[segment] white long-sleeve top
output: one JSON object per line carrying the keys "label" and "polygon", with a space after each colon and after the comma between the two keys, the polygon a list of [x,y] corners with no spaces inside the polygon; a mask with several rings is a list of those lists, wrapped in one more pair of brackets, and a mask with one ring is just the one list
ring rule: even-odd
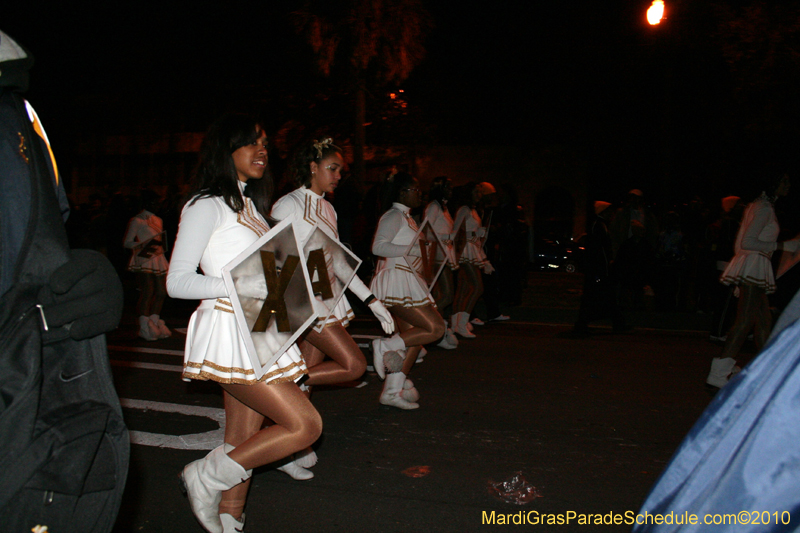
{"label": "white long-sleeve top", "polygon": [[426,207],[424,213],[424,218],[428,220],[439,237],[443,241],[451,241],[453,237],[454,222],[448,210],[444,209],[437,201],[431,201]]}
{"label": "white long-sleeve top", "polygon": [[[372,246],[372,253],[381,258],[376,265],[376,273],[382,270],[397,267],[408,271],[409,266],[403,256],[416,237],[418,228],[410,213],[410,208],[402,204],[395,202],[392,206],[380,219],[377,227]],[[419,257],[415,257],[410,267],[418,270]]]}
{"label": "white long-sleeve top", "polygon": [[[307,239],[315,225],[324,231],[331,237],[338,241],[338,217],[334,208],[324,197],[303,186],[282,197],[276,201],[271,210],[271,216],[278,220],[291,219],[299,240],[303,242]],[[348,288],[362,301],[372,295],[370,290],[357,275],[352,280]],[[329,265],[329,275],[339,277],[344,280],[348,278],[352,270],[344,268],[340,277],[336,266],[345,266],[340,263],[334,264],[334,258],[328,257],[327,261]]]}
{"label": "white long-sleeve top", "polygon": [[462,206],[457,211],[453,227],[457,229],[460,228],[462,223],[465,223],[466,236],[468,240],[476,242],[482,222],[475,209],[466,206]]}
{"label": "white long-sleeve top", "polygon": [[130,220],[123,243],[124,247],[130,249],[134,248],[146,241],[163,232],[163,223],[160,218],[147,210],[143,210]]}
{"label": "white long-sleeve top", "polygon": [[128,271],[162,275],[167,272],[169,265],[167,260],[163,253],[163,245],[160,252],[149,257],[140,257],[141,245],[157,236],[163,232],[163,222],[159,217],[145,209],[130,219],[123,243],[124,247],[133,250],[128,265]]}
{"label": "white long-sleeve top", "polygon": [[[192,299],[211,299],[228,297],[228,293],[221,275],[221,269],[246,248],[269,230],[268,224],[258,212],[249,198],[244,198],[245,207],[241,213],[237,213],[230,209],[221,197],[209,197],[187,203],[182,212],[177,236],[166,281],[168,294],[173,298]],[[239,181],[240,191],[245,185]],[[196,273],[199,266],[203,274]]]}
{"label": "white long-sleeve top", "polygon": [[338,219],[335,209],[324,197],[303,186],[278,199],[271,209],[271,217],[281,221],[287,218],[292,218],[295,223],[294,227],[298,238],[301,242],[305,241],[316,223],[319,227],[338,241]]}
{"label": "white long-sleeve top", "polygon": [[769,256],[777,249],[777,240],[780,230],[773,206],[766,195],[762,194],[762,196],[750,203],[744,213],[742,221],[734,246],[735,253],[760,252]]}
{"label": "white long-sleeve top", "polygon": [[465,228],[467,241],[459,258],[459,262],[474,264],[480,268],[485,268],[485,265],[489,262],[483,250],[482,245],[481,238],[485,233],[485,229],[481,227],[482,222],[475,209],[465,206],[463,206],[458,209],[454,223],[455,232],[458,232],[463,224]]}

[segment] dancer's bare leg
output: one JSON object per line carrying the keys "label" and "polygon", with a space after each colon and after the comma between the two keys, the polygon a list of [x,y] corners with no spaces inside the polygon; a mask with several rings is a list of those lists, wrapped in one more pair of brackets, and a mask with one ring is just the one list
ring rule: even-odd
{"label": "dancer's bare leg", "polygon": [[761,351],[767,340],[772,330],[772,318],[769,306],[768,296],[765,291],[759,290],[760,294],[756,298],[756,303],[754,327],[754,340],[756,345],[757,351]]}
{"label": "dancer's bare leg", "polygon": [[[402,372],[407,376],[408,376],[421,350],[422,346],[418,345],[417,346],[407,347],[406,354],[402,368]],[[406,332],[414,327],[409,323],[395,317],[395,321],[399,332]]]}
{"label": "dancer's bare leg", "polygon": [[465,263],[461,263],[461,269],[464,273],[471,288],[468,294],[465,295],[465,299],[463,303],[464,308],[459,310],[467,313],[471,313],[480,297],[483,293],[483,282],[481,272],[475,264]]}
{"label": "dancer's bare leg", "polygon": [[468,263],[460,263],[460,267],[458,273],[458,284],[453,305],[453,313],[464,312],[471,313],[475,305],[483,292],[483,284],[481,274],[479,270],[475,265]]}
{"label": "dancer's bare leg", "polygon": [[135,273],[138,288],[140,291],[139,297],[136,308],[139,316],[149,316],[153,313],[151,309],[155,287],[155,275],[142,272]]}
{"label": "dancer's bare leg", "polygon": [[153,293],[149,313],[152,314],[160,315],[165,300],[167,295],[166,286],[166,275],[159,276],[152,274],[153,280]]}
{"label": "dancer's bare leg", "polygon": [[297,344],[302,354],[308,368],[319,364],[325,359],[325,354],[320,350],[314,346],[303,337]]}
{"label": "dancer's bare leg", "polygon": [[755,334],[756,343],[759,348],[763,345],[769,333],[771,322],[766,294],[764,290],[753,285],[743,284],[739,286],[740,294],[735,321],[729,332],[720,358],[736,358],[750,331],[758,324]]}
{"label": "dancer's bare leg", "polygon": [[[441,338],[445,332],[445,323],[438,311],[431,304],[420,307],[411,307],[393,306],[388,309],[396,319],[401,331],[400,336],[403,340],[407,348],[418,347],[435,341]],[[402,369],[406,374],[413,365],[419,350],[414,353],[409,349]],[[411,326],[404,331],[403,327]]]}
{"label": "dancer's bare leg", "polygon": [[[246,470],[274,462],[310,445],[321,435],[322,427],[321,417],[303,392],[292,381],[278,384],[259,383],[252,385],[222,384],[223,388],[241,404],[274,421],[274,425],[259,430],[227,455]],[[237,415],[236,418],[250,419],[245,415]],[[230,402],[236,410],[240,407]],[[228,405],[226,402],[226,417]]]}
{"label": "dancer's bare leg", "polygon": [[341,383],[356,380],[366,371],[366,361],[364,355],[351,336],[341,324],[327,325],[320,334],[313,329],[308,330],[305,336],[305,341],[312,345],[321,354],[329,356],[330,360],[320,361],[317,353],[313,352],[315,361],[306,364],[309,368],[309,376],[305,384],[309,386]]}
{"label": "dancer's bare leg", "polygon": [[463,268],[463,262],[457,274],[457,284],[455,290],[453,305],[453,313],[463,312],[467,302],[470,297],[470,293],[473,289],[469,283],[469,279]]}
{"label": "dancer's bare leg", "polygon": [[454,300],[454,284],[452,271],[449,266],[445,266],[440,275],[434,287],[433,295],[437,305],[437,308],[443,312],[449,304],[453,304]]}
{"label": "dancer's bare leg", "polygon": [[[225,443],[237,447],[254,435],[261,429],[265,417],[240,402],[225,391],[223,392],[226,416],[225,437]],[[228,513],[239,521],[245,505],[250,483],[250,477],[246,481],[222,493],[222,498],[219,508],[219,514]]]}

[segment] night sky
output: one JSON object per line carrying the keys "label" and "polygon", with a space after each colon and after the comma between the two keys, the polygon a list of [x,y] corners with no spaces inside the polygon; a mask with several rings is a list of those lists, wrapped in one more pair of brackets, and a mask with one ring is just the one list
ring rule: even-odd
{"label": "night sky", "polygon": [[[714,36],[717,20],[711,2],[667,2],[669,19],[660,27],[650,28],[643,18],[650,1],[497,2],[478,5],[446,0],[425,2],[435,24],[425,43],[428,55],[402,86],[406,99],[433,133],[424,140],[444,145],[463,144],[533,147],[568,146],[587,160],[593,180],[622,185],[641,182],[641,187],[667,179],[689,196],[695,192],[715,198],[731,193],[763,160],[773,158],[793,166],[791,145],[799,138],[795,129],[755,137],[736,100],[736,82]],[[103,132],[202,131],[217,114],[254,100],[275,117],[275,125],[292,118],[309,119],[308,109],[297,118],[293,102],[333,89],[334,82],[316,77],[310,48],[294,32],[288,15],[298,4],[283,0],[242,4],[231,2],[162,3],[161,7],[132,3],[32,3],[5,6],[0,28],[33,51],[36,61],[29,98],[43,117],[57,148],[60,137],[87,128]],[[791,125],[795,109],[778,100],[780,120]],[[333,112],[349,117],[346,104]]]}

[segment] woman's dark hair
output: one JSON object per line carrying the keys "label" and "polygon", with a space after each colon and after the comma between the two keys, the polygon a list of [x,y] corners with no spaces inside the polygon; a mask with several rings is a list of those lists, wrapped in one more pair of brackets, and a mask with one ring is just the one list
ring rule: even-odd
{"label": "woman's dark hair", "polygon": [[401,171],[387,177],[383,184],[381,192],[381,204],[383,213],[392,207],[392,203],[397,202],[401,192],[409,188],[413,183],[415,178],[408,173]]}
{"label": "woman's dark hair", "polygon": [[788,174],[784,172],[773,171],[765,176],[762,181],[763,190],[770,199],[775,200],[776,198],[776,193],[777,189],[784,178],[784,177],[788,178]]}
{"label": "woman's dark hair", "polygon": [[429,192],[429,199],[432,201],[436,201],[443,206],[445,202],[447,194],[447,185],[450,180],[445,176],[440,176],[433,179],[431,185]]}
{"label": "woman's dark hair", "polygon": [[[244,203],[239,187],[239,180],[232,156],[236,150],[257,140],[263,130],[261,124],[253,117],[240,114],[225,114],[211,125],[201,145],[200,158],[188,195],[192,203],[201,198],[220,196],[232,210],[238,213],[244,209]],[[268,219],[273,183],[267,167],[262,178],[248,180],[246,192],[261,215]]]}
{"label": "woman's dark hair", "polygon": [[298,145],[293,156],[290,171],[290,175],[298,187],[301,186],[309,187],[312,179],[310,164],[313,162],[319,163],[326,158],[336,153],[342,154],[342,149],[333,143],[331,138],[323,136],[322,140],[308,140]]}
{"label": "woman's dark hair", "polygon": [[140,193],[140,201],[141,209],[146,210],[152,213],[156,214],[160,207],[161,199],[159,195],[154,191],[150,189],[142,189]]}
{"label": "woman's dark hair", "polygon": [[454,213],[462,206],[474,207],[473,196],[473,192],[477,186],[477,182],[472,181],[465,184],[454,188],[452,198],[450,202],[450,208],[452,213]]}

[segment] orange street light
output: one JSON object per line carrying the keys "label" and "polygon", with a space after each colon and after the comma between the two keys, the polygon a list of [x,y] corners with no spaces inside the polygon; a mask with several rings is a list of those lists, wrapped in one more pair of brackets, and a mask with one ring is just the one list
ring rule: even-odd
{"label": "orange street light", "polygon": [[656,25],[660,23],[664,15],[664,0],[653,0],[652,4],[647,11],[647,19],[650,25]]}

